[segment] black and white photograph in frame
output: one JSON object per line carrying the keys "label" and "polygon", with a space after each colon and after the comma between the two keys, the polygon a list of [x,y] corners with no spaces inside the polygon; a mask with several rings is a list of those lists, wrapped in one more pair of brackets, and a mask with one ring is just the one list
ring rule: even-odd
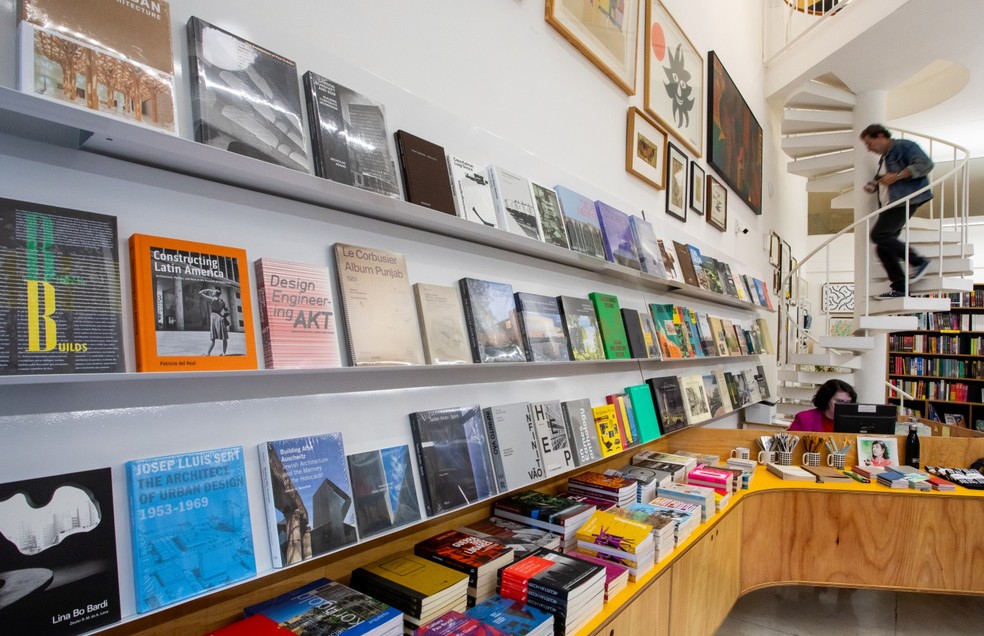
{"label": "black and white photograph in frame", "polygon": [[666,200],[666,212],[671,215],[683,221],[687,221],[687,169],[689,161],[686,155],[671,142],[667,142]]}
{"label": "black and white photograph in frame", "polygon": [[728,198],[728,192],[726,186],[711,175],[707,175],[706,180],[706,201],[707,209],[706,222],[720,231],[725,232],[727,228]]}
{"label": "black and white photograph in frame", "polygon": [[705,211],[705,189],[704,185],[705,177],[705,171],[694,161],[690,161],[690,175],[689,206],[691,210],[700,215],[704,215]]}

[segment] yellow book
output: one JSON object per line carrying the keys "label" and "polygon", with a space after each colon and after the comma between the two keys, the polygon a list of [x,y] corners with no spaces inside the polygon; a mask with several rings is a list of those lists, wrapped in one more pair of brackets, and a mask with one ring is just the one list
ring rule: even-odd
{"label": "yellow book", "polygon": [[592,411],[597,431],[603,457],[607,457],[623,451],[623,447],[617,421],[616,407],[610,403],[605,405],[592,408]]}
{"label": "yellow book", "polygon": [[588,544],[598,545],[607,548],[612,548],[630,554],[636,554],[650,549],[652,541],[652,526],[646,523],[622,517],[603,511],[596,511],[577,531],[577,538],[581,545]]}

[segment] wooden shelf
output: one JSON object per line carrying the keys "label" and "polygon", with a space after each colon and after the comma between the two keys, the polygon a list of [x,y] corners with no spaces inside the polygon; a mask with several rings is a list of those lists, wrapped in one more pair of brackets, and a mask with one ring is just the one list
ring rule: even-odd
{"label": "wooden shelf", "polygon": [[916,352],[890,351],[889,355],[920,356],[942,357],[963,358],[963,357],[977,359],[981,358],[981,355],[967,354],[938,353]]}
{"label": "wooden shelf", "polygon": [[984,378],[969,378],[946,376],[913,375],[890,373],[888,377],[909,378],[913,378],[923,380],[948,380],[972,382],[979,382],[984,381]]}

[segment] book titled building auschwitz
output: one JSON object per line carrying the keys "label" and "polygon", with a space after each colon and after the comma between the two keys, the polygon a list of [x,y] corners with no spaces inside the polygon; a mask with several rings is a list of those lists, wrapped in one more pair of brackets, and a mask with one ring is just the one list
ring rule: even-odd
{"label": "book titled building auschwitz", "polygon": [[312,265],[265,258],[255,261],[258,302],[266,368],[333,368],[342,366],[336,331],[335,314],[327,268]]}
{"label": "book titled building auschwitz", "polygon": [[403,130],[399,130],[394,134],[403,179],[406,201],[452,215],[456,214],[446,155],[444,148],[434,143],[411,134]]}
{"label": "book titled building auschwitz", "polygon": [[124,121],[172,134],[177,134],[175,111],[175,83],[169,5],[165,0],[121,2],[117,0],[22,0],[20,13],[19,36],[19,89],[33,95],[87,109]]}
{"label": "book titled building auschwitz", "polygon": [[187,24],[188,47],[190,59],[191,101],[195,141],[306,173],[310,172],[296,66],[294,62],[196,17],[191,17]]}
{"label": "book titled building auschwitz", "polygon": [[565,221],[566,229],[571,250],[604,260],[606,257],[601,228],[594,202],[580,194],[563,186],[556,186],[555,189]]}
{"label": "book titled building auschwitz", "polygon": [[473,360],[478,363],[523,362],[527,360],[522,343],[512,286],[508,284],[472,278],[461,278],[459,284]]}
{"label": "book titled building auschwitz", "polygon": [[257,364],[246,251],[237,248],[138,234],[130,237],[131,267],[137,371],[182,371],[255,369]]}
{"label": "book titled building auschwitz", "polygon": [[259,445],[260,472],[273,565],[277,567],[295,564],[356,542],[355,509],[352,504],[352,487],[346,462],[341,433],[325,433],[314,436],[268,441]]}
{"label": "book titled building auschwitz", "polygon": [[89,632],[118,621],[121,617],[111,472],[110,467],[0,484],[0,620],[11,633],[26,633],[50,636],[67,636]]}
{"label": "book titled building auschwitz", "polygon": [[526,401],[483,408],[483,413],[493,465],[500,493],[513,490],[543,478],[545,473],[533,423],[529,415],[529,405]]}
{"label": "book titled building auschwitz", "polygon": [[463,310],[458,292],[454,287],[421,283],[415,283],[413,287],[425,359],[428,364],[465,364],[473,362],[465,325]]}
{"label": "book titled building auschwitz", "polygon": [[400,527],[420,520],[420,512],[413,470],[410,460],[410,452],[407,444],[349,455],[347,459],[351,481],[357,522],[360,538],[365,539],[390,529]]}
{"label": "book titled building auschwitz", "polygon": [[136,609],[142,613],[171,604],[215,588],[254,576],[256,572],[246,482],[243,447],[231,447],[127,461],[125,468],[131,529]]}
{"label": "book titled building auschwitz", "polygon": [[488,167],[499,228],[523,236],[537,240],[543,240],[539,219],[528,180],[520,175],[496,165]]}
{"label": "book titled building auschwitz", "polygon": [[448,154],[447,162],[457,216],[489,227],[497,227],[496,209],[487,171],[473,163]]}
{"label": "book titled building auschwitz", "polygon": [[125,372],[117,228],[116,217],[0,198],[0,300],[0,375],[70,373]]}

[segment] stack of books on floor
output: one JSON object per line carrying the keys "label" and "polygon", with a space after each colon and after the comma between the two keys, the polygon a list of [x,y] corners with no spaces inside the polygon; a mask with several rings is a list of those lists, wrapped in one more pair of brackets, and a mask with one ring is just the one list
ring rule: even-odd
{"label": "stack of books on floor", "polygon": [[495,629],[514,636],[550,636],[554,630],[554,615],[519,601],[502,597],[496,594],[484,602],[477,605],[466,612],[468,616],[479,620]]}
{"label": "stack of books on floor", "polygon": [[565,553],[576,548],[576,530],[596,510],[595,506],[577,502],[532,490],[528,490],[496,501],[493,509],[494,515],[553,532],[561,536],[561,548]]}
{"label": "stack of books on floor", "polygon": [[624,566],[609,560],[587,555],[580,552],[572,552],[570,556],[583,561],[604,567],[606,573],[604,602],[608,602],[625,588],[629,581],[629,570]]}
{"label": "stack of books on floor", "polygon": [[467,574],[469,578],[468,595],[468,605],[473,606],[484,601],[495,593],[496,573],[500,568],[512,563],[514,559],[513,549],[496,542],[469,535],[457,530],[448,530],[416,544],[413,552],[419,556]]}
{"label": "stack of books on floor", "polygon": [[678,454],[667,453],[656,451],[641,451],[632,456],[631,464],[667,471],[671,473],[673,481],[684,484],[688,473],[696,467],[698,461],[694,458]]}
{"label": "stack of books on floor", "polygon": [[499,592],[501,596],[522,602],[554,614],[554,636],[564,636],[575,633],[602,610],[604,602],[605,568],[556,552],[545,550],[539,550],[531,555],[501,570],[499,577]]}
{"label": "stack of books on floor", "polygon": [[612,512],[597,511],[577,530],[578,552],[614,561],[628,568],[630,580],[638,580],[652,569],[655,562],[655,554],[652,527],[648,524],[617,515]]}
{"label": "stack of books on floor", "polygon": [[656,490],[659,485],[670,483],[673,476],[668,472],[630,464],[619,468],[606,470],[604,474],[618,476],[636,481],[637,487],[636,502],[650,502],[656,495]]}
{"label": "stack of books on floor", "polygon": [[649,505],[641,504],[629,506],[629,510],[638,509],[649,512],[651,507],[657,511],[665,511],[671,514],[676,521],[675,536],[677,546],[684,542],[689,536],[701,523],[703,511],[701,505],[664,497],[657,497]]}
{"label": "stack of books on floor", "polygon": [[658,496],[684,502],[697,504],[701,506],[701,520],[706,523],[717,511],[713,489],[695,485],[672,483],[668,485],[659,487],[657,491]]}
{"label": "stack of books on floor", "polygon": [[381,601],[403,612],[404,628],[410,632],[449,611],[463,611],[467,608],[468,575],[417,556],[407,550],[380,559],[352,571],[350,583],[352,587]]}
{"label": "stack of books on floor", "polygon": [[593,471],[587,471],[568,478],[568,491],[577,494],[584,494],[607,501],[617,506],[625,506],[637,501],[638,484],[632,479],[627,479],[617,475],[611,475]]}
{"label": "stack of books on floor", "polygon": [[652,505],[637,502],[626,508],[616,508],[611,511],[614,515],[648,525],[652,528],[651,535],[653,539],[654,559],[657,563],[669,556],[675,547],[676,543],[676,521],[671,513],[664,511],[652,510],[651,512],[643,510],[643,507],[648,507]]}
{"label": "stack of books on floor", "polygon": [[560,535],[522,523],[498,517],[491,518],[478,521],[457,529],[461,532],[497,543],[513,549],[515,561],[542,547],[552,550],[561,550],[561,539]]}

